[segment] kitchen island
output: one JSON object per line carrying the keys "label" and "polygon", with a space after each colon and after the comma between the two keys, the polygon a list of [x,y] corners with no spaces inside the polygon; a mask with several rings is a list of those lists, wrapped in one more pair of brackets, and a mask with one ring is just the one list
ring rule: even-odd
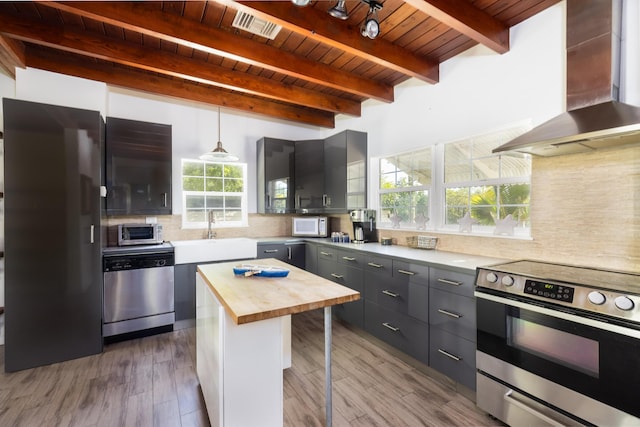
{"label": "kitchen island", "polygon": [[264,259],[259,261],[251,260],[251,264],[286,268],[290,270],[288,276],[280,278],[235,276],[232,268],[240,262],[199,265],[196,280],[196,334],[197,372],[210,421],[212,426],[273,427],[283,425],[283,342],[290,338],[283,335],[288,333],[283,327],[282,317],[324,307],[325,323],[326,405],[327,425],[331,425],[331,306],[357,300],[361,297],[358,292],[282,262],[275,259]]}

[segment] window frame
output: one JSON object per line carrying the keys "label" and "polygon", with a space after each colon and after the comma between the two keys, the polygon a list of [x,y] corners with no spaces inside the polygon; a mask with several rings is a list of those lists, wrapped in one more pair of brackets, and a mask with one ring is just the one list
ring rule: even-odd
{"label": "window frame", "polygon": [[[187,212],[194,209],[187,209],[187,200],[189,196],[201,196],[206,199],[206,197],[222,197],[224,202],[225,197],[229,196],[240,197],[240,213],[241,219],[238,221],[227,221],[221,220],[216,216],[215,228],[227,228],[248,227],[248,195],[247,164],[242,162],[218,162],[195,159],[181,158],[181,165],[182,216],[182,229],[204,229],[208,228],[208,221],[187,221]],[[206,173],[206,165],[220,165],[224,171],[224,166],[236,166],[242,168],[242,174],[243,192],[208,191],[196,191],[184,189],[184,181],[185,177],[194,177],[198,178],[201,176],[184,175],[184,166],[186,162],[193,163],[201,163]],[[205,213],[207,210],[205,200]],[[202,175],[203,180],[207,175]]]}
{"label": "window frame", "polygon": [[[420,152],[427,147],[418,148],[409,151],[381,156],[376,158],[378,166],[377,174],[376,197],[378,216],[378,228],[402,231],[412,231],[481,236],[490,237],[502,237],[522,239],[531,239],[531,165],[532,160],[530,155],[519,153],[515,154],[499,153],[469,158],[470,164],[481,159],[496,158],[498,162],[498,177],[486,178],[474,180],[469,176],[470,180],[446,183],[445,178],[446,167],[445,160],[445,148],[447,144],[481,141],[487,138],[494,138],[496,142],[496,147],[505,142],[505,138],[509,139],[525,132],[531,128],[530,124],[521,124],[477,136],[430,145],[432,157],[432,178],[430,188],[428,199],[429,220],[425,229],[420,229],[415,223],[405,224],[395,228],[387,222],[381,221],[382,217],[381,194],[398,191],[408,191],[414,187],[404,187],[389,189],[381,189],[381,182],[382,172],[380,168],[380,160]],[[529,189],[529,201],[526,207],[529,211],[528,226],[524,227],[520,226],[514,228],[514,235],[495,234],[496,226],[474,224],[470,232],[462,231],[459,224],[446,224],[447,215],[446,194],[447,189],[453,188],[496,187],[514,184],[527,184]],[[502,178],[503,159],[514,155],[527,159],[529,163],[528,168],[528,175],[522,176],[509,175]],[[497,210],[505,205],[497,194]],[[471,195],[466,206],[471,207]],[[506,206],[516,206],[511,203]]]}

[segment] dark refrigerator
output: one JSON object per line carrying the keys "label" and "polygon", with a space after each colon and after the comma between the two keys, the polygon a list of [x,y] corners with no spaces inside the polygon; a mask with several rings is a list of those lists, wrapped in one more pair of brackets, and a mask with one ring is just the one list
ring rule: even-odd
{"label": "dark refrigerator", "polygon": [[5,98],[3,102],[4,126],[5,206],[5,371],[10,372],[63,361],[102,352],[102,330],[101,205],[100,189],[101,179],[101,152],[103,144],[104,127],[100,112],[30,102]]}

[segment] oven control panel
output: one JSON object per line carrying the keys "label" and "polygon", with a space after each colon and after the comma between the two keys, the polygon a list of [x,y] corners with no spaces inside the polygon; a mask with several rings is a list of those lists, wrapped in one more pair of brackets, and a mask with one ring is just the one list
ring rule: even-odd
{"label": "oven control panel", "polygon": [[508,272],[499,271],[488,268],[478,268],[476,278],[476,289],[480,291],[484,288],[517,297],[530,298],[601,314],[636,322],[640,322],[640,295],[628,294],[619,291],[599,288],[577,284],[569,284],[564,282],[549,280],[543,280],[534,277]]}
{"label": "oven control panel", "polygon": [[551,283],[532,280],[525,280],[524,293],[527,294],[540,296],[554,300],[572,303],[574,296],[574,288],[570,286],[562,285]]}

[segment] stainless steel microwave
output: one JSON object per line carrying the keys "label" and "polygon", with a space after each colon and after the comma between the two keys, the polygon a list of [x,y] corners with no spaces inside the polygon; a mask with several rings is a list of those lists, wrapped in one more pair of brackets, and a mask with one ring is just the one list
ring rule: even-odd
{"label": "stainless steel microwave", "polygon": [[163,243],[162,225],[156,224],[120,224],[118,227],[118,246],[140,245],[151,244],[159,244]]}
{"label": "stainless steel microwave", "polygon": [[328,218],[319,216],[301,216],[301,217],[292,217],[292,236],[305,237],[328,237]]}

